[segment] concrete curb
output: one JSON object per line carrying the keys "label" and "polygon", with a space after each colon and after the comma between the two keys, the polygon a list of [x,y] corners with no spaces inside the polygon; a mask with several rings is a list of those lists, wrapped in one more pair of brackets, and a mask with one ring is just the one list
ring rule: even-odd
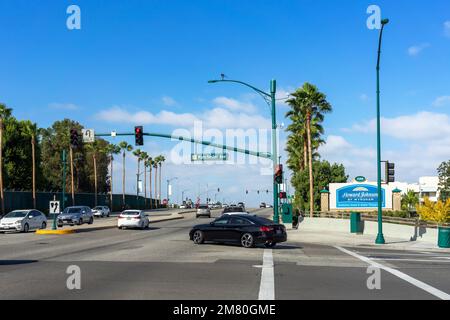
{"label": "concrete curb", "polygon": [[70,229],[67,229],[63,230],[36,230],[35,234],[44,235],[63,235],[76,233],[76,230]]}

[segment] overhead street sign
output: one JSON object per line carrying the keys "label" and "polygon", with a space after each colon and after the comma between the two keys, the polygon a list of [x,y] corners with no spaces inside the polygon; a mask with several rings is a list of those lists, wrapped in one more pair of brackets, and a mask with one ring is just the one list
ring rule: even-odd
{"label": "overhead street sign", "polygon": [[209,154],[191,154],[191,160],[192,162],[197,161],[227,161],[229,156],[228,153],[220,153],[218,154],[213,153]]}
{"label": "overhead street sign", "polygon": [[85,143],[93,143],[95,140],[95,133],[94,129],[82,129],[83,141]]}

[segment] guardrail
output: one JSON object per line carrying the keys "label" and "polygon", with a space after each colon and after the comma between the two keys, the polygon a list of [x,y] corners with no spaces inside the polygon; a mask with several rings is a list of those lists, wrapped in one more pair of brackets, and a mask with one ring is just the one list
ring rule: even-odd
{"label": "guardrail", "polygon": [[[430,228],[437,228],[438,224],[437,223],[420,220],[420,218],[406,218],[387,216],[383,215],[383,222],[404,225],[416,226],[420,226]],[[313,218],[322,218],[341,219],[345,219],[349,220],[350,218],[351,212],[313,212]],[[377,221],[377,214],[366,213],[360,212],[362,221]],[[450,223],[441,225],[450,227]],[[304,215],[304,217],[309,217],[308,215]]]}

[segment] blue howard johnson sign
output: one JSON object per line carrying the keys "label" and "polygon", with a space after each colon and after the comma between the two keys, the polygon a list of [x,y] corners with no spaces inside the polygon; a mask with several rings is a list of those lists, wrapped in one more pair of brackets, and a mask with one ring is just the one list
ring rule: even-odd
{"label": "blue howard johnson sign", "polygon": [[[376,208],[378,205],[378,196],[377,187],[372,185],[359,184],[355,184],[341,188],[336,191],[336,204],[337,208]],[[386,190],[382,189],[382,207],[386,207],[385,198],[385,191]]]}

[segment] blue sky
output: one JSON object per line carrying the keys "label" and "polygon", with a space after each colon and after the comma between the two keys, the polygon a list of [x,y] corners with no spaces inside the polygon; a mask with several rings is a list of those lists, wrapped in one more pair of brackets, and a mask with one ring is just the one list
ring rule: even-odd
{"label": "blue sky", "polygon": [[[218,77],[222,72],[231,78],[240,79],[267,90],[271,78],[277,78],[280,98],[307,81],[315,84],[326,94],[334,109],[325,122],[327,145],[321,149],[324,159],[345,163],[351,177],[361,174],[374,179],[374,149],[376,141],[373,126],[375,111],[375,67],[378,32],[366,28],[366,8],[372,4],[380,5],[383,16],[392,19],[385,32],[382,68],[383,158],[397,162],[398,180],[414,182],[422,175],[434,175],[437,164],[450,158],[450,4],[447,0],[421,1],[339,1],[333,0],[263,1],[259,0],[157,1],[44,1],[0,0],[0,71],[0,100],[12,108],[19,119],[31,119],[43,127],[67,116],[99,131],[131,131],[134,125],[143,124],[146,131],[170,133],[179,128],[191,129],[193,119],[202,120],[205,126],[222,130],[245,123],[246,128],[263,128],[269,120],[269,110],[262,99],[244,87],[229,85],[208,85],[207,80]],[[231,201],[245,200],[251,203],[270,200],[270,196],[259,195],[255,192],[245,197],[243,191],[261,183],[261,189],[270,189],[271,178],[260,174],[259,165],[226,166],[220,165],[204,166],[172,165],[169,160],[165,173],[167,177],[179,176],[178,190],[191,188],[206,189],[206,184],[222,187],[218,199],[227,198]],[[67,30],[66,25],[66,8],[74,3],[81,8],[81,30]],[[147,138],[145,149],[152,154],[170,154],[174,142]],[[278,106],[279,123],[285,122],[286,107],[281,102]],[[127,188],[132,193],[134,177],[130,177]],[[136,164],[130,159],[128,166],[134,172]]]}

